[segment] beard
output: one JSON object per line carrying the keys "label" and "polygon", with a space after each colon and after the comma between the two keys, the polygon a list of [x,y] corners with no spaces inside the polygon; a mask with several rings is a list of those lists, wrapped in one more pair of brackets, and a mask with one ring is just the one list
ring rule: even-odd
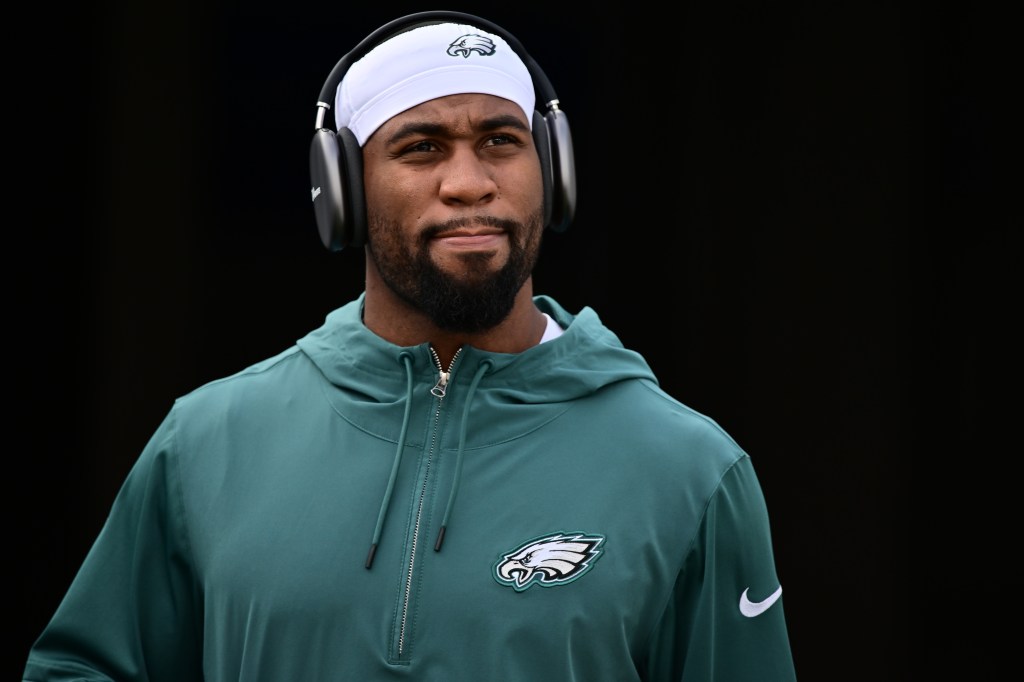
{"label": "beard", "polygon": [[[459,219],[429,226],[411,242],[404,240],[402,225],[378,216],[370,216],[368,247],[383,281],[397,296],[429,317],[436,326],[448,332],[463,333],[477,333],[491,329],[506,319],[513,307],[517,295],[532,272],[538,258],[542,228],[542,214],[538,211],[526,223],[486,216],[474,219]],[[496,272],[490,268],[490,256],[482,253],[467,254],[461,258],[465,273],[456,276],[443,270],[430,258],[429,242],[438,233],[472,223],[498,227],[505,230],[511,250],[507,262]]]}

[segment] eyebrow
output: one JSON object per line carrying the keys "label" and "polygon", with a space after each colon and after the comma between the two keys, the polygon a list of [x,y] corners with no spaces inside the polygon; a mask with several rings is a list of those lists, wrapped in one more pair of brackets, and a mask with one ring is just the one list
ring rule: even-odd
{"label": "eyebrow", "polygon": [[[436,136],[444,136],[448,134],[447,126],[435,123],[419,122],[411,122],[401,126],[391,135],[386,139],[385,144],[393,144],[407,137],[415,135]],[[485,119],[480,122],[478,129],[485,132],[504,128],[512,128],[524,132],[529,132],[529,128],[521,122],[519,118],[508,114],[504,114]]]}

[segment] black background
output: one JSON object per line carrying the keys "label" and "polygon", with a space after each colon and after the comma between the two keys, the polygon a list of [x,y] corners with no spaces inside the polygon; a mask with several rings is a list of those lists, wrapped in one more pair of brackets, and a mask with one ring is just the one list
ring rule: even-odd
{"label": "black background", "polygon": [[[482,15],[516,34],[551,79],[572,124],[580,205],[571,230],[547,237],[534,286],[571,310],[591,305],[626,344],[644,353],[668,392],[720,422],[751,454],[768,502],[793,649],[801,680],[877,680],[990,678],[1000,640],[982,618],[1010,577],[1007,542],[990,538],[1014,501],[996,490],[1010,452],[1002,434],[1016,417],[1009,372],[1019,303],[1009,284],[1019,262],[1019,216],[1001,197],[1012,191],[1002,169],[1008,83],[1003,20],[984,11],[890,2],[812,3],[743,1],[607,7],[562,3],[439,6]],[[10,673],[14,678],[97,533],[124,475],[176,396],[282,350],[362,289],[362,251],[326,252],[318,240],[309,201],[308,162],[318,91],[334,63],[367,33],[400,14],[439,7],[397,2],[345,6],[222,2],[161,4],[83,3],[61,11],[41,6],[8,27],[8,149],[8,301],[9,495],[17,547],[7,554],[15,597]]]}

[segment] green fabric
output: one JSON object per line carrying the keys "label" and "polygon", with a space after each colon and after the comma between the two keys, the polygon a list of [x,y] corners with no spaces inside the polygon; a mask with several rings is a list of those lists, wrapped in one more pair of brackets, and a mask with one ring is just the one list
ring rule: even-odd
{"label": "green fabric", "polygon": [[[438,374],[427,345],[403,349],[383,341],[361,325],[361,297],[329,315],[325,324],[276,357],[180,397],[142,453],[111,507],[110,517],[55,615],[29,654],[23,680],[282,681],[352,680],[619,682],[631,680],[787,681],[795,678],[781,599],[756,618],[743,617],[737,605],[745,588],[754,602],[767,598],[778,586],[764,501],[750,459],[716,423],[664,394],[643,357],[624,347],[589,308],[572,316],[547,296],[535,301],[567,330],[562,336],[520,354],[505,355],[464,348],[453,368],[445,398],[430,395]],[[364,567],[408,407],[410,411],[396,480],[373,565]],[[460,438],[464,451],[443,548],[434,552],[435,537],[455,479]],[[412,391],[399,352],[411,353]],[[475,391],[468,385],[485,360]]]}

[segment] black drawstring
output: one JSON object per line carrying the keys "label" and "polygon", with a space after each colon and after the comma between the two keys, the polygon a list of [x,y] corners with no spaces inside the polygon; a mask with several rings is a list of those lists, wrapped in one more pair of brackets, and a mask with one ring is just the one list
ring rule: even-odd
{"label": "black drawstring", "polygon": [[411,410],[413,387],[412,354],[408,351],[402,351],[399,356],[399,360],[403,363],[406,369],[407,386],[404,415],[397,448],[395,454],[392,467],[384,497],[382,501],[368,556],[365,565],[366,570],[371,568],[379,541],[400,465],[404,448]]}
{"label": "black drawstring", "polygon": [[450,494],[434,549],[436,551],[440,551],[445,536],[447,524],[452,510],[460,482],[469,412],[473,396],[478,385],[483,376],[489,368],[494,367],[491,359],[484,359],[480,363],[470,385],[465,404],[460,431],[455,468]]}

